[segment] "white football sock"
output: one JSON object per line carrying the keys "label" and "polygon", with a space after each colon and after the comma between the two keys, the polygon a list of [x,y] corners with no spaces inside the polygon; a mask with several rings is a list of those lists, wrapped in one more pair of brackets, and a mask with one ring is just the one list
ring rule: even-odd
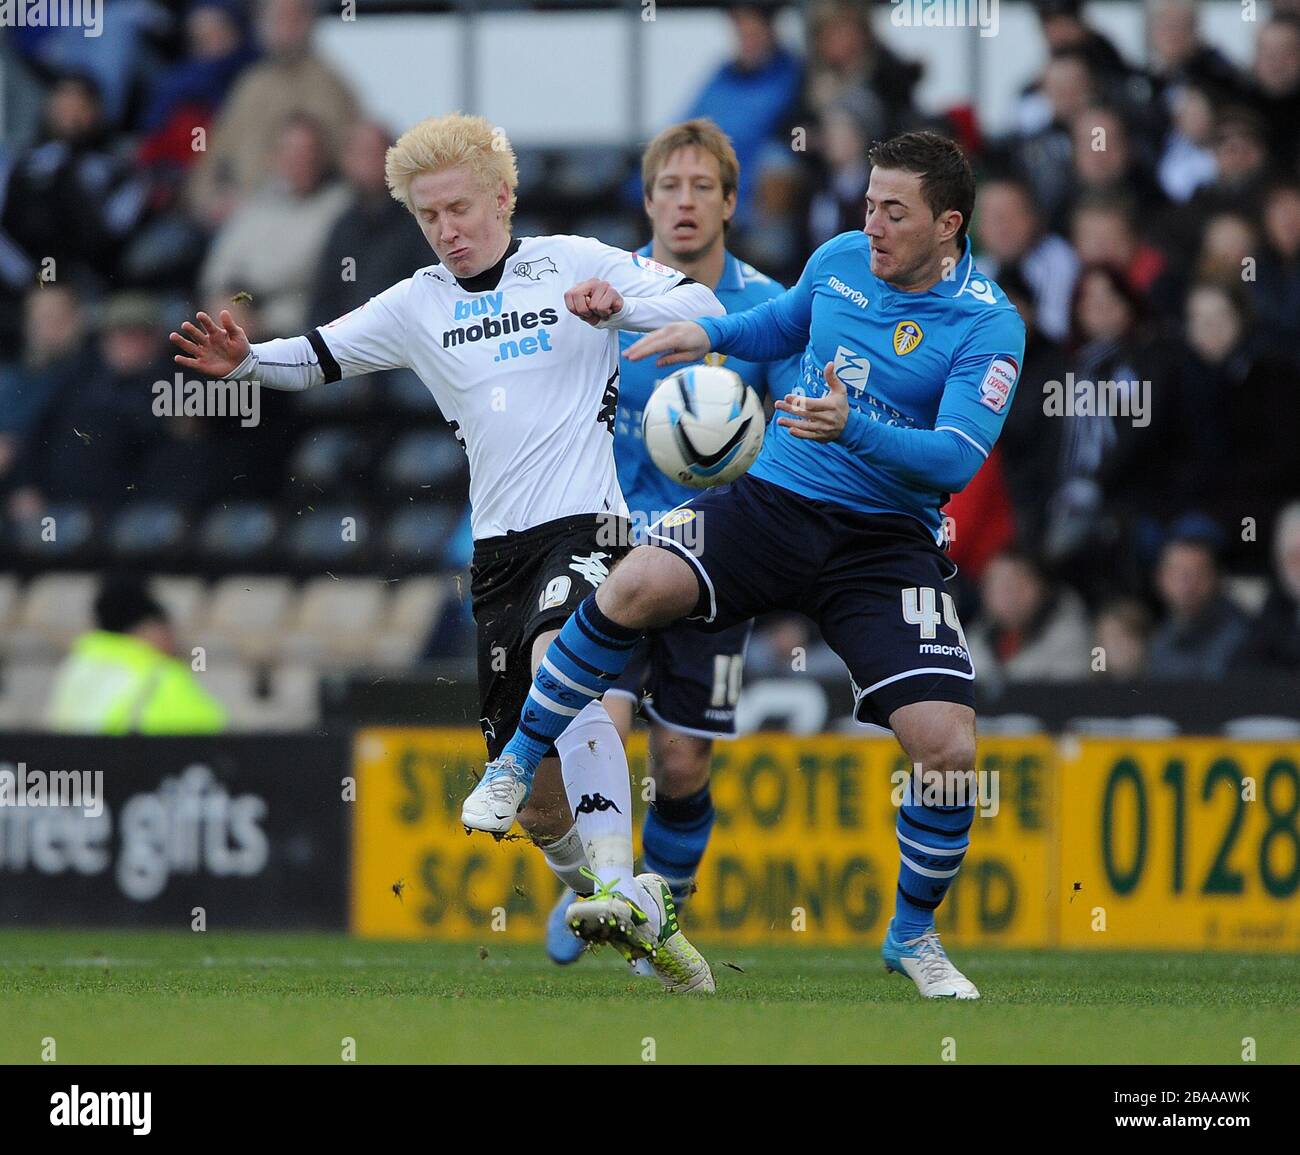
{"label": "white football sock", "polygon": [[565,886],[580,895],[591,895],[595,885],[580,872],[583,867],[590,868],[580,835],[575,823],[566,834],[551,842],[537,844],[550,868]]}
{"label": "white football sock", "polygon": [[[565,788],[591,869],[604,884],[611,885],[640,906],[645,900],[642,888],[634,881],[633,860],[630,771],[617,729],[600,703],[589,702],[555,741],[560,757]],[[655,910],[652,903],[648,913],[655,922]]]}

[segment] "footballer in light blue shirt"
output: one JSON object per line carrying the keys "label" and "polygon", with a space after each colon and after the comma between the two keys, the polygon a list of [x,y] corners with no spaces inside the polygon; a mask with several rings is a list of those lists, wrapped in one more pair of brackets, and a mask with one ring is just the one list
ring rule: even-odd
{"label": "footballer in light blue shirt", "polygon": [[910,977],[924,997],[974,999],[979,991],[949,960],[934,928],[934,915],[965,858],[974,814],[970,785],[975,764],[974,671],[954,602],[944,585],[956,571],[946,555],[940,506],[970,481],[993,447],[1011,404],[1023,357],[1024,325],[999,288],[974,265],[967,234],[975,198],[974,174],[959,147],[935,133],[906,133],[873,146],[863,231],[836,236],[813,254],[797,284],[781,296],[742,313],[666,326],[632,344],[627,359],[656,358],[660,367],[694,361],[711,351],[754,360],[802,355],[800,384],[780,401],[759,459],[740,480],[705,492],[648,531],[649,543],[630,552],[565,624],[538,672],[516,733],[502,756],[525,771],[583,701],[598,696],[618,677],[634,638],[683,617],[719,630],[769,610],[800,610],[812,617],[850,672],[859,720],[891,728],[916,771],[904,794],[897,821],[900,862],[895,908],[881,947],[886,967]]}

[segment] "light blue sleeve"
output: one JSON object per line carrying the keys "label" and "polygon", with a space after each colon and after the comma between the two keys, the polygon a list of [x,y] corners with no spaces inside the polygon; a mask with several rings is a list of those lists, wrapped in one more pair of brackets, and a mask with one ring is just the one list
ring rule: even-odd
{"label": "light blue sleeve", "polygon": [[812,254],[796,286],[778,296],[744,311],[720,317],[712,317],[696,320],[708,335],[711,349],[751,361],[773,361],[801,353],[808,343],[816,269],[824,250],[824,246]]}
{"label": "light blue sleeve", "polygon": [[980,319],[959,346],[944,389],[934,429],[911,429],[878,422],[860,410],[852,410],[839,440],[852,453],[896,473],[910,483],[953,494],[964,489],[992,450],[1013,400],[1024,352],[1024,326],[1015,310],[999,309]]}

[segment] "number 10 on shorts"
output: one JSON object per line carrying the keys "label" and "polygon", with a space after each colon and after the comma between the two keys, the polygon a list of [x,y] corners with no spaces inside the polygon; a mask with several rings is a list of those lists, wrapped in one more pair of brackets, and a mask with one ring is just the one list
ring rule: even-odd
{"label": "number 10 on shorts", "polygon": [[957,615],[955,604],[951,595],[928,587],[909,587],[902,590],[902,612],[905,623],[920,625],[920,637],[924,639],[935,639],[941,615],[936,609],[936,593],[940,594],[942,601],[942,621],[956,633],[962,647],[968,649],[964,631]]}

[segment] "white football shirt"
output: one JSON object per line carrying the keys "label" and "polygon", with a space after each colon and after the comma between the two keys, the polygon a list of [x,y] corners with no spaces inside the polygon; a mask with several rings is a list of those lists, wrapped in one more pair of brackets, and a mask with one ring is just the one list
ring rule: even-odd
{"label": "white football shirt", "polygon": [[[253,378],[270,387],[296,389],[378,370],[410,367],[426,385],[469,454],[472,534],[476,541],[578,514],[609,512],[628,515],[618,483],[613,452],[619,361],[618,329],[650,330],[671,322],[725,312],[709,289],[652,260],[584,237],[560,235],[513,240],[501,265],[461,283],[443,265],[428,266],[349,313],[303,337],[260,342],[230,378]],[[596,328],[576,317],[564,307],[564,291],[591,277],[607,281],[624,297],[624,309]]]}

